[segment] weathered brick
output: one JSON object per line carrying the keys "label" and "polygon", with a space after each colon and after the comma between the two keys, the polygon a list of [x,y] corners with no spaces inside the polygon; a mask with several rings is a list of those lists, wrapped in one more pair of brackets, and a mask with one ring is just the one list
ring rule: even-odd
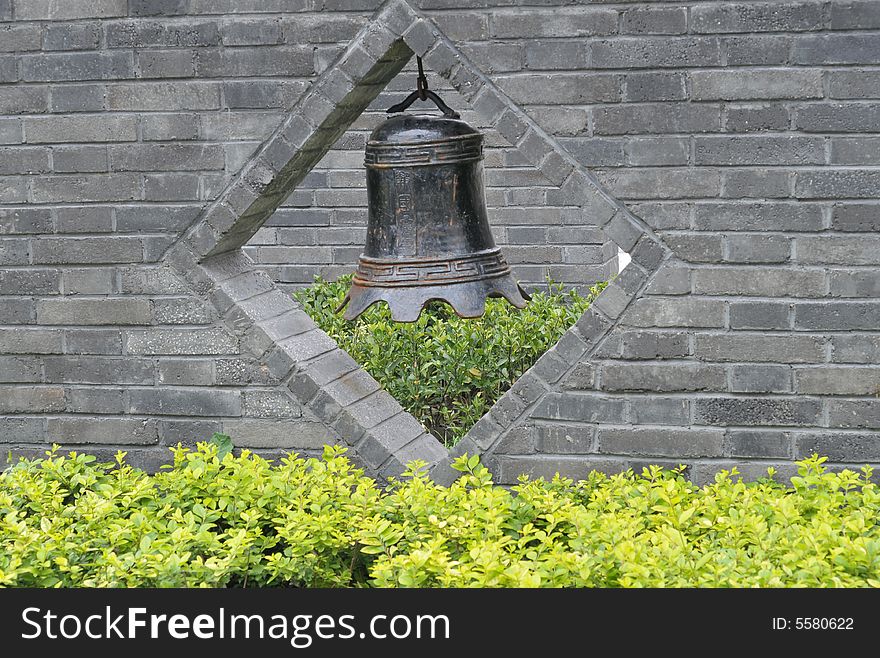
{"label": "weathered brick", "polygon": [[856,461],[875,461],[880,460],[880,437],[875,433],[834,432],[813,432],[794,435],[794,458],[799,459],[805,459],[814,454],[824,456],[833,461],[851,462]]}
{"label": "weathered brick", "polygon": [[495,76],[495,82],[515,103],[532,104],[538,99],[551,100],[555,103],[564,104],[579,104],[617,101],[620,97],[618,76],[606,74],[578,74],[562,73],[540,74],[535,73],[512,76]]}
{"label": "weathered brick", "polygon": [[574,10],[558,9],[549,15],[543,11],[518,10],[512,13],[495,13],[490,15],[490,31],[492,36],[499,38],[580,37],[611,34],[617,30],[617,13],[611,9],[589,8],[581,8]]}
{"label": "weathered brick", "polygon": [[756,136],[699,136],[694,138],[695,164],[702,165],[738,165],[821,164],[825,162],[824,139],[793,136]]}
{"label": "weathered brick", "polygon": [[808,369],[799,369],[795,371],[796,389],[798,393],[825,395],[848,395],[852,396],[875,395],[880,391],[880,369],[864,367],[844,367],[826,366],[824,367],[812,367]]}
{"label": "weathered brick", "polygon": [[822,103],[809,105],[798,108],[795,121],[797,128],[805,132],[880,132],[880,103],[862,103]]}
{"label": "weathered brick", "polygon": [[815,297],[824,295],[825,283],[824,273],[819,271],[802,271],[779,268],[741,267],[724,267],[726,268],[700,269],[694,272],[694,290],[695,294],[720,295],[742,295],[772,297]]}
{"label": "weathered brick", "polygon": [[831,338],[832,348],[832,361],[839,363],[853,363],[860,364],[880,362],[880,336],[870,335],[847,335],[836,335]]}
{"label": "weathered brick", "polygon": [[792,391],[792,376],[790,367],[778,365],[761,365],[747,364],[749,365],[733,366],[730,370],[730,391],[735,392],[762,393],[787,393]]}
{"label": "weathered brick", "polygon": [[797,260],[802,263],[811,264],[873,265],[880,265],[880,237],[871,235],[860,235],[858,236],[842,236],[800,237],[796,240]]}
{"label": "weathered brick", "polygon": [[770,431],[728,430],[725,440],[724,454],[731,457],[774,458],[790,459],[792,455],[792,435],[788,432]]}
{"label": "weathered brick", "polygon": [[601,380],[601,389],[608,391],[651,391],[655,392],[706,391],[721,391],[726,389],[726,375],[723,367],[707,366],[698,363],[652,364],[611,364],[603,365]]}
{"label": "weathered brick", "polygon": [[45,299],[37,302],[37,322],[46,325],[143,325],[150,324],[151,316],[150,304],[147,300],[115,298],[94,300],[88,299]]}
{"label": "weathered brick", "polygon": [[792,240],[786,236],[769,235],[747,235],[729,236],[724,239],[726,251],[725,261],[735,263],[782,263],[790,260]]}
{"label": "weathered brick", "polygon": [[687,98],[686,81],[686,75],[680,72],[652,72],[627,72],[624,76],[625,89],[623,99],[629,102],[666,101],[683,100]]}
{"label": "weathered brick", "polygon": [[196,51],[196,72],[201,77],[285,76],[296,75],[314,75],[314,65],[312,48],[301,46],[290,47],[286,46],[263,46],[261,47],[246,47],[231,49],[201,49]]}
{"label": "weathered brick", "polygon": [[818,70],[787,70],[757,70],[700,71],[690,72],[691,94],[692,100],[737,100],[760,99],[807,99],[823,97],[822,82],[822,72]]}
{"label": "weathered brick", "polygon": [[116,80],[134,77],[135,72],[132,54],[128,52],[70,52],[35,55],[23,55],[20,60],[21,76],[23,81],[30,82],[106,80]]}
{"label": "weathered brick", "polygon": [[135,111],[154,110],[160,111],[181,110],[203,110],[218,109],[220,105],[220,85],[210,82],[179,82],[141,82],[134,84],[123,84],[113,85],[108,88],[107,97],[108,109],[115,110]]}
{"label": "weathered brick", "polygon": [[223,148],[218,145],[188,144],[173,143],[169,144],[146,144],[111,146],[109,150],[111,168],[115,171],[179,171],[202,170],[223,170],[225,166],[225,156]]}
{"label": "weathered brick", "polygon": [[692,28],[695,32],[712,33],[729,32],[800,31],[821,29],[824,19],[821,3],[811,2],[765,2],[753,4],[715,3],[694,6],[691,11]]}
{"label": "weathered brick", "polygon": [[156,329],[141,331],[132,331],[127,334],[126,341],[126,346],[128,354],[157,355],[194,355],[217,354],[236,354],[238,349],[238,341],[232,336],[221,329],[178,329]]}
{"label": "weathered brick", "polygon": [[829,97],[837,99],[869,99],[880,98],[880,71],[864,70],[840,70],[827,73]]}
{"label": "weathered brick", "polygon": [[639,396],[631,398],[629,408],[629,421],[636,425],[676,425],[681,426],[689,424],[690,412],[689,400],[677,397]]}
{"label": "weathered brick", "polygon": [[800,232],[823,230],[823,220],[821,207],[799,203],[701,203],[695,205],[695,226],[698,230],[713,231],[795,231]]}
{"label": "weathered brick", "polygon": [[587,478],[590,472],[599,471],[610,475],[626,471],[628,467],[627,461],[623,459],[599,456],[588,458],[582,456],[572,457],[557,457],[537,455],[536,456],[504,457],[499,460],[497,471],[499,480],[506,483],[515,483],[520,475],[525,475],[532,479],[543,478],[549,481],[556,475],[577,480],[582,480]]}
{"label": "weathered brick", "polygon": [[96,116],[68,116],[29,117],[23,122],[27,143],[96,142],[136,141],[137,137],[137,118],[133,116],[120,115]]}
{"label": "weathered brick", "polygon": [[65,407],[65,395],[63,387],[53,386],[2,386],[0,398],[0,412],[7,413],[18,413],[37,412],[42,413],[56,411],[63,411]]}
{"label": "weathered brick", "polygon": [[718,40],[714,38],[694,37],[671,37],[663,40],[648,38],[620,38],[612,40],[600,40],[593,43],[591,51],[593,66],[601,68],[673,68],[697,66],[716,66],[720,64],[720,49]]}
{"label": "weathered brick", "polygon": [[124,237],[105,237],[93,238],[44,238],[33,244],[33,257],[34,263],[43,264],[65,264],[128,263],[141,261],[143,257],[143,246],[140,239]]}
{"label": "weathered brick", "polygon": [[607,454],[638,455],[652,455],[687,458],[720,456],[722,451],[723,430],[661,429],[619,428],[600,427],[598,434],[599,452]]}
{"label": "weathered brick", "polygon": [[640,327],[724,327],[724,305],[715,301],[702,299],[678,298],[671,299],[647,298],[641,298],[636,300],[622,319],[623,324]]}
{"label": "weathered brick", "polygon": [[550,393],[544,397],[532,413],[533,417],[554,420],[564,420],[586,422],[612,422],[623,417],[624,409],[624,400],[587,394],[565,393]]}
{"label": "weathered brick", "polygon": [[831,164],[880,164],[880,138],[872,137],[860,137],[856,138],[832,138],[831,143]]}
{"label": "weathered brick", "polygon": [[795,196],[800,199],[847,198],[874,198],[880,181],[880,171],[872,170],[805,170],[796,172],[795,189]]}
{"label": "weathered brick", "polygon": [[825,331],[874,330],[880,322],[880,304],[868,302],[830,302],[826,303],[804,303],[795,305],[795,328],[800,329]]}
{"label": "weathered brick", "polygon": [[829,281],[829,296],[834,297],[857,298],[880,298],[880,273],[876,270],[864,270],[860,269],[847,271],[831,271]]}
{"label": "weathered brick", "polygon": [[60,85],[51,87],[51,97],[50,108],[52,112],[98,112],[106,109],[106,86],[102,84],[78,84],[74,85]]}
{"label": "weathered brick", "polygon": [[101,40],[101,29],[99,23],[75,23],[71,24],[50,24],[46,26],[43,36],[43,49],[48,51],[61,50],[65,51],[72,50],[92,50],[99,47]]}
{"label": "weathered brick", "polygon": [[826,404],[828,411],[828,426],[834,428],[853,428],[880,429],[880,400],[875,399],[865,400],[835,400],[831,399]]}
{"label": "weathered brick", "polygon": [[137,66],[139,77],[143,79],[168,78],[187,78],[195,76],[195,52],[191,50],[152,50],[148,51],[137,52]]}
{"label": "weathered brick", "polygon": [[133,389],[129,390],[130,404],[130,413],[135,414],[198,416],[231,416],[236,417],[241,415],[241,397],[237,391],[190,388],[167,388],[165,389]]}
{"label": "weathered brick", "polygon": [[594,131],[596,135],[616,135],[653,133],[664,134],[668,133],[717,132],[721,127],[721,112],[719,104],[648,103],[635,105],[604,106],[596,108],[593,113]]}
{"label": "weathered brick", "polygon": [[746,36],[725,37],[720,41],[729,66],[764,66],[785,65],[789,63],[789,55],[791,48],[791,36],[781,36],[750,35]]}
{"label": "weathered brick", "polygon": [[874,34],[843,34],[838,33],[818,36],[803,36],[795,39],[792,54],[792,64],[871,64],[876,62],[876,55],[880,42],[880,35]]}
{"label": "weathered brick", "polygon": [[750,398],[699,398],[694,401],[695,415],[697,424],[747,426],[763,425],[774,426],[809,426],[817,423],[821,412],[821,405],[817,400],[794,398],[764,398],[760,397]]}
{"label": "weathered brick", "polygon": [[729,307],[729,320],[731,329],[787,329],[789,325],[789,313],[792,305],[782,302],[739,302],[731,303]]}
{"label": "weathered brick", "polygon": [[50,418],[48,422],[47,435],[55,442],[68,444],[110,444],[153,445],[158,443],[158,428],[155,419],[137,418],[76,418],[68,417],[66,418]]}
{"label": "weathered brick", "polygon": [[[746,169],[736,169],[725,171],[722,175],[722,185],[721,196],[730,199],[761,198],[784,198],[789,196],[791,175],[789,171],[783,171],[750,167]],[[728,126],[730,119],[730,113],[728,113]],[[821,221],[821,212],[818,217]]]}

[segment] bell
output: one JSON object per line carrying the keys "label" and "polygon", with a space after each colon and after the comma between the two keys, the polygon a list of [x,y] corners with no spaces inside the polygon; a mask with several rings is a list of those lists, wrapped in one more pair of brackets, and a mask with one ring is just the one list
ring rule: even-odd
{"label": "bell", "polygon": [[[394,322],[416,322],[423,307],[431,300],[447,301],[461,318],[476,318],[484,314],[486,297],[503,297],[517,308],[523,308],[530,296],[515,281],[507,261],[494,242],[488,222],[482,176],[482,134],[463,121],[432,93],[420,78],[419,91],[443,108],[445,114],[396,114],[374,129],[365,147],[368,200],[368,225],[366,243],[348,293],[337,311],[347,306],[343,318],[353,320],[378,300],[388,303]],[[405,101],[387,111],[398,111],[410,104]]]}

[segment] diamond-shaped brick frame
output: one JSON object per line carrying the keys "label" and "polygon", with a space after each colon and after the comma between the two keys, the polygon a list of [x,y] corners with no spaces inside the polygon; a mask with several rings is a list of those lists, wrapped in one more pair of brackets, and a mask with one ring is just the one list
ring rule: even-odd
{"label": "diamond-shaped brick frame", "polygon": [[[338,434],[363,463],[382,478],[400,474],[411,460],[424,460],[436,482],[450,482],[457,474],[448,466],[458,453],[488,454],[539,402],[549,389],[595,349],[634,298],[638,297],[670,252],[648,225],[600,187],[599,182],[457,50],[435,25],[403,0],[388,0],[325,73],[320,76],[224,190],[165,254],[164,261],[191,285],[195,293],[214,304],[224,321],[237,330],[262,357],[272,374],[282,380],[292,395]],[[421,56],[425,64],[449,82],[508,141],[559,190],[564,204],[581,207],[583,225],[600,228],[633,258],[630,265],[610,284],[577,323],[525,373],[451,452],[435,438],[322,330],[240,250],[355,120],[415,55]]]}

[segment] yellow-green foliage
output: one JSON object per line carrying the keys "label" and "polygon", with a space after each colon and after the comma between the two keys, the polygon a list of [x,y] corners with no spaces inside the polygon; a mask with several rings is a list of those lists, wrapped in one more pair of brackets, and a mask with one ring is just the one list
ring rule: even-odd
{"label": "yellow-green foliage", "polygon": [[340,305],[352,279],[348,276],[333,282],[317,279],[313,285],[297,292],[295,296],[315,322],[358,362],[392,395],[431,432],[448,446],[453,446],[519,377],[576,322],[605,284],[597,284],[586,297],[548,281],[548,291],[534,293],[526,309],[519,310],[502,300],[488,299],[484,317],[467,321],[456,316],[449,305],[441,303],[431,303],[414,323],[394,323],[386,303],[373,305],[354,322],[347,322],[334,310]]}
{"label": "yellow-green foliage", "polygon": [[398,482],[383,490],[351,465],[339,448],[327,448],[323,459],[286,458],[276,465],[248,452],[220,457],[216,445],[200,444],[195,452],[177,447],[172,469],[152,477],[123,463],[99,464],[87,455],[48,453],[46,459],[23,461],[0,476],[0,583],[6,586],[330,586],[453,587],[568,586],[635,587],[652,586],[880,586],[880,491],[870,480],[871,471],[827,473],[818,457],[799,463],[800,474],[786,487],[768,479],[751,485],[739,481],[734,472],[721,472],[711,486],[695,487],[678,472],[653,469],[608,477],[597,472],[578,484],[566,479],[523,481],[511,491],[493,485],[488,471],[473,457],[456,461],[462,477],[450,487],[435,486],[415,466]]}

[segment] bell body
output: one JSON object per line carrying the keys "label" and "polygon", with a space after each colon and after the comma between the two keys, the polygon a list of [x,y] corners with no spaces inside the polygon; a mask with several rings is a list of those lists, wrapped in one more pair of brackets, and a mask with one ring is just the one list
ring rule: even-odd
{"label": "bell body", "polygon": [[502,296],[521,309],[529,298],[513,279],[508,263],[494,242],[487,218],[482,171],[482,134],[461,120],[444,116],[400,114],[389,119],[372,132],[365,149],[369,208],[366,244],[344,304],[348,303],[344,317],[352,320],[378,300],[389,303],[394,321],[416,321],[424,305],[431,300],[444,300],[462,317],[473,318],[483,315],[486,296]]}

